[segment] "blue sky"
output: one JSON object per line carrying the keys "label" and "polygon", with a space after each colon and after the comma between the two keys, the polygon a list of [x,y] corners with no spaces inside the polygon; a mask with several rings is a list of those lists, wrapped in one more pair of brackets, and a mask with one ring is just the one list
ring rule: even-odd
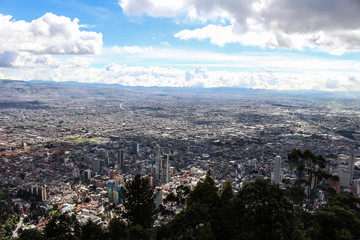
{"label": "blue sky", "polygon": [[360,91],[360,24],[360,2],[356,0],[306,0],[302,1],[280,0],[251,0],[247,1],[227,0],[112,0],[99,1],[62,0],[33,1],[21,0],[0,0],[0,79],[68,81],[115,83],[126,85],[192,87],[231,87],[277,89],[302,89]]}

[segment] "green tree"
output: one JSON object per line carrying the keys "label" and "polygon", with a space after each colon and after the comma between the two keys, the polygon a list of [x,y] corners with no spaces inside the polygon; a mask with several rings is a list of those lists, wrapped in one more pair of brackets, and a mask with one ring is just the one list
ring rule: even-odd
{"label": "green tree", "polygon": [[233,199],[235,195],[234,194],[231,183],[228,179],[228,181],[226,181],[220,197],[222,205],[224,206],[227,205],[232,202]]}
{"label": "green tree", "polygon": [[218,239],[229,239],[233,238],[234,234],[233,235],[234,232],[232,228],[233,226],[233,219],[235,218],[234,213],[234,198],[235,196],[230,181],[226,181],[226,182],[221,193],[220,198],[221,205],[219,210],[218,211],[218,218],[219,224],[212,227],[216,229],[215,232]]}
{"label": "green tree", "polygon": [[[200,229],[200,233],[198,237],[197,236],[197,240],[216,240],[216,239],[213,233],[212,228],[210,223],[207,223],[205,226]],[[224,237],[224,239],[228,239],[226,238]]]}
{"label": "green tree", "polygon": [[337,194],[329,199],[327,204],[313,214],[313,218],[309,227],[307,231],[308,235],[311,239],[328,240],[339,240],[343,239],[345,240],[360,239],[360,223],[359,216],[360,210],[358,206],[359,200],[351,195],[347,194]]}
{"label": "green tree", "polygon": [[118,218],[112,218],[109,223],[108,230],[108,235],[110,239],[111,240],[122,240],[127,239],[128,235],[128,230],[126,224]]}
{"label": "green tree", "polygon": [[125,183],[124,198],[124,204],[125,210],[124,217],[128,219],[131,226],[139,225],[144,228],[148,228],[152,226],[154,221],[155,203],[155,195],[153,191],[149,186],[147,181],[139,176],[141,175],[136,175],[134,179]]}
{"label": "green tree", "polygon": [[86,224],[81,227],[81,240],[100,240],[105,239],[106,235],[101,226],[89,220]]}
{"label": "green tree", "polygon": [[164,203],[172,202],[177,204],[181,207],[182,207],[186,204],[187,198],[190,193],[191,192],[189,187],[187,186],[181,185],[176,188],[176,194],[175,194],[172,192],[166,196],[165,200],[164,198]]}
{"label": "green tree", "polygon": [[[187,201],[187,205],[184,211],[177,215],[169,224],[170,231],[173,238],[178,239],[191,239],[199,237],[200,231],[201,228],[209,223],[211,227],[218,226],[219,222],[219,209],[221,205],[217,187],[216,188],[215,183],[211,176],[210,170],[205,177],[204,181],[198,183],[196,187],[190,193]],[[214,229],[211,229],[211,232],[215,234]]]}
{"label": "green tree", "polygon": [[354,213],[343,208],[339,206],[327,206],[319,210],[314,213],[314,219],[312,227],[308,230],[308,234],[312,239],[323,240],[354,240],[360,238],[360,222],[358,217]]}
{"label": "green tree", "polygon": [[44,230],[44,234],[47,238],[52,239],[68,239],[66,240],[78,239],[79,236],[80,238],[80,233],[81,229],[80,229],[78,221],[76,219],[75,215],[69,216],[65,215],[67,214],[63,214],[58,216],[53,216],[46,226]]}
{"label": "green tree", "polygon": [[280,189],[278,185],[270,183],[270,180],[256,179],[257,181],[246,183],[235,198],[235,217],[236,215],[234,230],[238,239],[266,239],[270,240],[287,239],[292,239],[293,225],[293,208],[291,203],[285,195],[284,191]]}
{"label": "green tree", "polygon": [[[325,164],[326,162],[322,155],[315,156],[309,149],[305,149],[302,153],[299,149],[294,149],[288,155],[288,161],[290,165],[293,169],[296,174],[297,178],[294,185],[291,187],[290,194],[294,202],[298,204],[302,207],[305,199],[306,207],[309,208],[315,198],[317,194],[320,189],[327,190],[326,185],[328,185],[327,180],[338,180],[337,177],[332,175],[325,172]],[[304,191],[306,186],[306,192]]]}
{"label": "green tree", "polygon": [[355,197],[351,194],[337,194],[332,197],[328,199],[327,206],[339,206],[345,209],[346,210],[353,212],[356,216],[360,218],[360,209],[358,206],[360,203],[360,199]]}
{"label": "green tree", "polygon": [[215,185],[215,183],[212,177],[211,178],[211,173],[212,172],[208,171],[204,180],[204,181],[198,183],[196,187],[190,192],[187,203],[187,207],[191,207],[194,204],[199,203],[207,205],[208,207],[213,209],[217,207],[220,203],[220,199],[218,193],[218,189]]}
{"label": "green tree", "polygon": [[181,206],[185,205],[187,200],[187,198],[191,191],[189,187],[187,186],[181,185],[176,188],[177,203]]}
{"label": "green tree", "polygon": [[8,192],[0,188],[0,200],[2,200],[9,201],[11,198]]}
{"label": "green tree", "polygon": [[144,229],[141,225],[133,225],[135,226],[131,226],[129,230],[129,239],[134,240],[145,240],[154,239],[155,235],[155,231],[151,228]]}
{"label": "green tree", "polygon": [[26,229],[20,234],[19,239],[20,240],[46,240],[47,238],[36,229]]}

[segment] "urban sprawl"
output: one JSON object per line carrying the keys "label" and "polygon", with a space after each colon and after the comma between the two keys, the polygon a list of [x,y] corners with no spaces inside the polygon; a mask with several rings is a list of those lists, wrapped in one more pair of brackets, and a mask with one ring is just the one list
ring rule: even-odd
{"label": "urban sprawl", "polygon": [[[337,192],[351,192],[357,196],[360,192],[360,172],[358,166],[360,154],[360,106],[357,101],[338,101],[324,100],[308,97],[291,97],[287,96],[199,93],[165,93],[124,91],[117,97],[98,96],[94,97],[46,99],[41,98],[3,99],[0,104],[0,181],[15,198],[11,200],[19,206],[19,212],[24,218],[30,214],[31,202],[20,196],[25,193],[39,198],[42,208],[76,215],[80,223],[84,224],[90,219],[94,222],[106,226],[111,218],[122,205],[122,192],[125,182],[138,174],[145,178],[156,193],[156,208],[161,205],[177,213],[184,209],[184,205],[167,203],[163,201],[169,193],[175,193],[179,186],[187,186],[192,190],[210,169],[218,189],[229,179],[235,192],[245,183],[260,178],[270,179],[285,189],[284,179],[295,180],[297,176],[288,161],[288,154],[295,148],[302,150],[309,149],[316,155],[321,154],[326,160],[326,173],[338,176],[340,181],[330,184]],[[31,220],[25,227],[43,229],[47,220],[40,216],[35,220]],[[326,199],[320,189],[311,205],[313,210],[326,203]],[[155,225],[168,222],[172,217],[158,214]]]}

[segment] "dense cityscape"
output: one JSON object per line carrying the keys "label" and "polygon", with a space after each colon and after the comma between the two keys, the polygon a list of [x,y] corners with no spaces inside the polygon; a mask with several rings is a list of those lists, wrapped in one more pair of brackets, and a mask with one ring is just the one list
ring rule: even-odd
{"label": "dense cityscape", "polygon": [[99,1],[77,0],[0,0],[0,239],[31,240],[360,240],[360,73],[360,0],[329,1],[255,0],[113,0]]}
{"label": "dense cityscape", "polygon": [[[174,215],[184,210],[185,204],[173,204],[166,201],[168,194],[176,194],[180,186],[192,189],[205,178],[206,173],[210,170],[216,186],[220,191],[228,180],[236,194],[244,184],[259,178],[269,179],[285,190],[297,177],[287,155],[294,149],[310,149],[314,154],[323,156],[326,160],[325,173],[338,177],[327,183],[338,193],[351,193],[358,198],[360,191],[360,169],[357,164],[360,159],[359,96],[337,99],[336,94],[329,96],[313,93],[254,92],[241,90],[221,93],[209,91],[173,91],[167,93],[161,89],[137,90],[112,89],[112,94],[107,95],[97,94],[91,97],[80,94],[76,97],[57,95],[62,88],[81,88],[88,90],[104,91],[103,88],[65,85],[52,92],[43,92],[41,83],[30,83],[32,92],[27,91],[29,86],[18,86],[0,102],[0,174],[1,186],[10,194],[12,203],[16,208],[21,220],[14,228],[13,237],[17,236],[17,231],[33,228],[43,231],[50,218],[49,212],[75,215],[81,226],[90,221],[107,227],[111,218],[116,216],[124,201],[122,193],[126,181],[133,179],[136,174],[146,179],[156,196],[156,209],[170,210],[173,214],[157,213],[154,226],[160,226],[169,222]],[[306,207],[310,211],[314,211],[328,202],[325,191],[319,189]],[[11,88],[12,81],[3,81],[1,86]]]}

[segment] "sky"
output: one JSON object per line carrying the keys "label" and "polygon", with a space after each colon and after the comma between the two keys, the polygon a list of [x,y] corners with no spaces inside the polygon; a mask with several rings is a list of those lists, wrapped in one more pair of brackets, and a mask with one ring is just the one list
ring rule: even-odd
{"label": "sky", "polygon": [[116,83],[128,86],[218,87],[234,87],[258,89],[344,91],[360,91],[360,0],[354,0],[191,0],[42,0],[0,0],[0,79],[61,81],[72,81],[92,83]]}

